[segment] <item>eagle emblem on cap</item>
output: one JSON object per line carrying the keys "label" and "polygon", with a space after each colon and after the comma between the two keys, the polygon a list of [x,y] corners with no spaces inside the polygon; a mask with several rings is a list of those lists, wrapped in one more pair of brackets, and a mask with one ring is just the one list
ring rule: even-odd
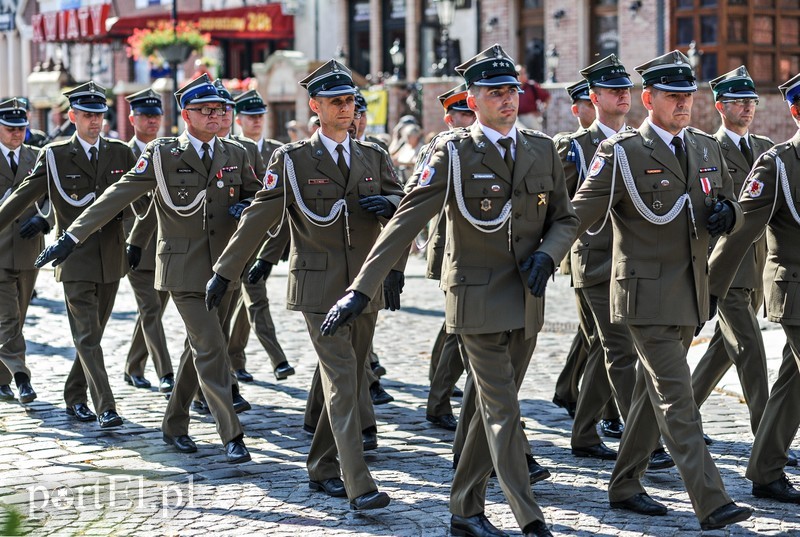
{"label": "eagle emblem on cap", "polygon": [[495,56],[497,59],[501,59],[503,57],[501,48],[499,44],[495,44],[493,48],[494,50]]}

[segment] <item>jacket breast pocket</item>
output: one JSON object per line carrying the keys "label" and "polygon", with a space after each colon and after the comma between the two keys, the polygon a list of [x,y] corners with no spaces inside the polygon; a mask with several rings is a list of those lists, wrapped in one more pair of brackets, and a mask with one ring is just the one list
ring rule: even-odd
{"label": "jacket breast pocket", "polygon": [[297,306],[320,306],[325,292],[325,271],[327,267],[327,253],[320,253],[298,253],[290,258],[289,263],[288,290],[288,303]]}
{"label": "jacket breast pocket", "polygon": [[174,204],[178,206],[187,205],[194,200],[198,193],[198,189],[202,183],[200,182],[206,178],[201,178],[196,172],[192,171],[191,173],[178,173],[174,172],[169,174],[166,179],[168,190]]}
{"label": "jacket breast pocket", "polygon": [[539,221],[545,218],[554,188],[554,183],[552,175],[529,175],[525,177],[525,184],[527,193],[530,198],[526,204],[526,219],[530,221]]}
{"label": "jacket breast pocket", "polygon": [[306,205],[314,212],[319,215],[327,215],[330,211],[334,203],[343,197],[343,190],[338,185],[331,183],[323,184],[311,184],[303,186],[303,199]]}
{"label": "jacket breast pocket", "polygon": [[220,195],[213,196],[217,199],[219,205],[226,206],[234,205],[240,201],[240,193],[242,182],[241,176],[237,174],[226,174],[221,178],[214,178],[211,189],[216,189]]}
{"label": "jacket breast pocket", "polygon": [[509,198],[509,185],[500,179],[467,179],[464,184],[464,198],[469,213],[474,217],[480,220],[488,221],[497,218],[500,214],[504,205]]}
{"label": "jacket breast pocket", "polygon": [[162,287],[169,288],[177,287],[183,285],[183,275],[186,269],[186,264],[190,243],[190,239],[186,238],[163,238],[158,241],[156,252],[157,257],[156,272],[155,277]]}
{"label": "jacket breast pocket", "polygon": [[447,324],[460,328],[478,328],[484,325],[486,304],[489,284],[491,277],[491,269],[482,267],[456,267],[447,273],[446,304],[446,310]]}
{"label": "jacket breast pocket", "polygon": [[370,181],[362,181],[358,183],[358,193],[360,197],[364,197],[376,195],[380,195],[381,193],[380,182],[375,180]]}
{"label": "jacket breast pocket", "polygon": [[65,193],[74,199],[81,198],[88,193],[93,190],[92,181],[86,176],[78,174],[67,174],[60,177],[61,186]]}
{"label": "jacket breast pocket", "polygon": [[775,271],[775,275],[770,286],[771,288],[768,294],[768,310],[770,315],[776,317],[788,320],[800,320],[800,267],[778,266]]}
{"label": "jacket breast pocket", "polygon": [[614,286],[612,311],[614,315],[632,319],[648,319],[657,317],[660,312],[661,289],[660,270],[660,262],[638,261],[627,259],[617,263],[615,270]]}
{"label": "jacket breast pocket", "polygon": [[636,188],[642,200],[649,209],[657,215],[662,215],[666,213],[671,209],[677,195],[675,191],[675,184],[679,179],[672,177],[647,176],[643,179],[637,181]]}

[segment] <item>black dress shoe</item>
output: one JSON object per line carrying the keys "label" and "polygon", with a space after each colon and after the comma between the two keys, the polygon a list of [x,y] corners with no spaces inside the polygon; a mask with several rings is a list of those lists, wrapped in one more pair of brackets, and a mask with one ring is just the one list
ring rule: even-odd
{"label": "black dress shoe", "polygon": [[462,391],[459,387],[455,386],[453,389],[451,397],[456,398],[462,398],[464,394],[463,389]]}
{"label": "black dress shoe", "polygon": [[800,491],[796,490],[784,473],[780,478],[768,484],[764,485],[753,483],[752,490],[753,495],[759,498],[768,498],[787,503],[800,503]]}
{"label": "black dress shoe", "polygon": [[372,384],[369,389],[373,404],[378,405],[387,404],[395,400],[394,398],[384,390],[379,381]]}
{"label": "black dress shoe", "polygon": [[572,447],[572,454],[577,457],[594,458],[604,460],[616,460],[617,456],[617,452],[609,448],[602,442],[594,446],[580,447]]}
{"label": "black dress shoe", "polygon": [[440,416],[433,416],[429,414],[426,414],[426,419],[435,426],[446,430],[455,431],[457,428],[458,422],[453,414],[447,414]]}
{"label": "black dress shoe", "polygon": [[524,537],[553,537],[553,535],[548,528],[545,522],[537,520],[525,526],[523,531]]}
{"label": "black dress shoe", "polygon": [[193,411],[199,414],[206,414],[204,415],[210,414],[210,410],[205,400],[201,400],[193,400],[190,407]]}
{"label": "black dress shoe", "polygon": [[251,410],[251,404],[243,398],[240,393],[234,393],[233,396],[233,408],[237,414],[246,411]]}
{"label": "black dress shoe", "polygon": [[747,520],[752,514],[752,508],[739,506],[732,502],[717,509],[713,512],[700,523],[701,529],[704,531],[721,528],[731,524]]}
{"label": "black dress shoe", "polygon": [[795,453],[791,450],[789,450],[788,453],[788,458],[785,466],[789,466],[794,467],[798,466],[798,459]]}
{"label": "black dress shoe", "polygon": [[159,391],[162,393],[171,393],[174,388],[174,374],[170,373],[161,378],[159,384]]}
{"label": "black dress shoe", "polygon": [[612,509],[622,509],[645,515],[654,516],[664,516],[667,512],[667,508],[662,504],[654,500],[645,493],[638,493],[623,501],[613,501],[609,503]]}
{"label": "black dress shoe", "polygon": [[108,410],[101,413],[98,417],[98,421],[100,428],[106,429],[107,428],[120,427],[123,423],[123,419],[118,415],[116,411],[112,410]]}
{"label": "black dress shoe", "polygon": [[15,399],[15,397],[10,385],[0,385],[0,400],[10,401]]}
{"label": "black dress shoe", "polygon": [[551,401],[558,406],[566,409],[570,417],[574,418],[577,404],[574,402],[569,402],[563,399],[556,394]]}
{"label": "black dress shoe", "polygon": [[197,447],[194,441],[187,435],[181,435],[174,437],[164,434],[162,438],[165,443],[173,446],[178,451],[182,453],[193,453],[197,451]]}
{"label": "black dress shoe", "polygon": [[377,449],[378,445],[377,434],[377,429],[374,427],[370,427],[363,430],[362,433],[363,451],[368,451]]}
{"label": "black dress shoe", "polygon": [[280,364],[274,369],[274,374],[277,380],[284,380],[290,376],[295,374],[295,369],[291,366],[285,361]]}
{"label": "black dress shoe", "polygon": [[242,439],[234,440],[228,442],[225,447],[226,451],[226,456],[227,462],[235,464],[236,463],[243,463],[251,460],[251,456]]}
{"label": "black dress shoe", "polygon": [[648,470],[658,470],[670,468],[675,466],[675,463],[671,456],[670,456],[663,447],[657,449],[651,453],[650,460],[648,464]]}
{"label": "black dress shoe", "polygon": [[714,442],[714,440],[706,434],[704,432],[703,437],[704,441],[707,446],[712,445]]}
{"label": "black dress shoe", "polygon": [[385,375],[386,375],[386,369],[377,361],[375,362],[370,362],[370,366],[374,374],[379,378]]}
{"label": "black dress shoe", "polygon": [[622,437],[622,434],[624,430],[624,423],[618,418],[608,420],[600,420],[600,428],[601,432],[604,436],[618,439]]}
{"label": "black dress shoe", "polygon": [[530,482],[532,484],[542,481],[551,477],[551,473],[544,467],[538,464],[538,463],[532,455],[526,454],[526,457],[529,474]]}
{"label": "black dress shoe", "polygon": [[33,401],[38,397],[32,386],[30,382],[23,382],[17,385],[18,390],[19,402],[24,404],[29,403]]}
{"label": "black dress shoe", "polygon": [[500,530],[493,526],[484,513],[478,513],[480,514],[468,517],[464,517],[457,515],[451,515],[450,531],[452,536],[461,537],[508,537],[508,534]]}
{"label": "black dress shoe", "polygon": [[236,378],[241,382],[254,382],[254,377],[245,369],[237,369],[235,372]]}
{"label": "black dress shoe", "polygon": [[373,491],[360,496],[350,501],[350,508],[353,510],[366,510],[383,508],[389,505],[390,501],[390,497],[385,492]]}
{"label": "black dress shoe", "polygon": [[130,375],[126,373],[124,375],[124,381],[129,384],[137,388],[145,389],[149,389],[152,383],[142,376],[134,375]]}
{"label": "black dress shoe", "polygon": [[309,480],[309,488],[314,491],[323,492],[332,497],[346,497],[347,495],[344,484],[340,478],[337,477],[320,481]]}
{"label": "black dress shoe", "polygon": [[77,404],[67,407],[66,410],[67,415],[75,418],[79,421],[84,422],[94,421],[97,417],[95,413],[90,410],[88,406],[84,403],[77,403]]}

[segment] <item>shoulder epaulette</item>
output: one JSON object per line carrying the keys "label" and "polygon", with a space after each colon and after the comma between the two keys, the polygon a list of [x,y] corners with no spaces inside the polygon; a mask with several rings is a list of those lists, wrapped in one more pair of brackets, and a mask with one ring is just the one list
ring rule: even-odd
{"label": "shoulder epaulette", "polygon": [[636,136],[639,134],[637,130],[634,129],[630,130],[626,130],[618,133],[606,139],[612,143],[616,143]]}
{"label": "shoulder epaulette", "polygon": [[764,141],[772,145],[774,145],[774,143],[769,137],[760,135],[751,134],[750,136],[756,139]]}
{"label": "shoulder epaulette", "polygon": [[543,132],[537,130],[525,128],[521,128],[517,130],[524,134],[548,139],[552,139],[552,138]]}
{"label": "shoulder epaulette", "polygon": [[382,153],[386,151],[378,144],[369,140],[365,140],[353,139],[356,144],[361,146],[381,151]]}
{"label": "shoulder epaulette", "polygon": [[112,144],[113,145],[120,145],[125,146],[126,149],[130,149],[127,142],[118,139],[110,138],[104,138],[105,141]]}
{"label": "shoulder epaulette", "polygon": [[264,142],[275,146],[280,146],[284,145],[283,143],[277,140],[273,139],[266,139],[265,137]]}
{"label": "shoulder epaulette", "polygon": [[150,150],[157,146],[175,142],[179,139],[176,137],[160,137],[150,142],[146,145],[145,150]]}
{"label": "shoulder epaulette", "polygon": [[300,148],[310,142],[308,138],[303,140],[299,140],[295,142],[291,142],[287,144],[282,145],[275,150],[275,154],[282,153],[287,153],[295,150]]}
{"label": "shoulder epaulette", "polygon": [[765,155],[769,154],[774,157],[792,148],[793,146],[792,142],[787,141],[782,143],[776,144],[770,149],[763,154]]}
{"label": "shoulder epaulette", "polygon": [[219,138],[223,143],[227,143],[241,148],[244,149],[244,147],[245,143],[255,143],[248,140],[245,142],[245,140],[236,140],[231,138],[225,137],[221,138]]}
{"label": "shoulder epaulette", "polygon": [[43,149],[47,148],[51,148],[58,147],[70,144],[71,142],[71,138],[67,138],[67,139],[56,141],[51,142],[42,147],[44,148]]}
{"label": "shoulder epaulette", "polygon": [[685,129],[694,134],[700,135],[716,140],[713,135],[701,130],[694,127],[688,126]]}

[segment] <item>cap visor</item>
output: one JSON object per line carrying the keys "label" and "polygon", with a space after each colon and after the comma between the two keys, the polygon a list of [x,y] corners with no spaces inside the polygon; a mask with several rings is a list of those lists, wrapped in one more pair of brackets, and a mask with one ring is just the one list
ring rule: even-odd
{"label": "cap visor", "polygon": [[355,95],[357,91],[355,87],[347,85],[340,86],[336,86],[323,90],[319,91],[311,96],[318,97],[331,97],[343,95]]}
{"label": "cap visor", "polygon": [[757,93],[751,91],[747,92],[725,93],[718,97],[718,100],[725,99],[758,99],[759,97]]}
{"label": "cap visor", "polygon": [[163,115],[163,110],[158,107],[141,107],[136,109],[135,107],[134,112],[139,114],[154,115]]}
{"label": "cap visor", "polygon": [[192,100],[186,103],[186,105],[204,103],[223,103],[227,104],[229,102],[225,99],[217,95],[207,95],[209,96],[200,97]]}
{"label": "cap visor", "polygon": [[81,104],[73,104],[71,108],[78,110],[91,113],[99,113],[108,111],[108,106],[104,103],[83,103]]}
{"label": "cap visor", "polygon": [[634,84],[632,82],[628,77],[620,77],[609,80],[601,81],[592,84],[593,87],[610,88],[620,88],[633,87]]}
{"label": "cap visor", "polygon": [[0,124],[10,127],[22,127],[30,125],[28,119],[15,119],[9,120],[0,118]]}
{"label": "cap visor", "polygon": [[695,83],[688,81],[676,81],[669,84],[662,84],[658,83],[651,86],[659,90],[667,92],[680,93],[688,93],[697,91],[697,87]]}
{"label": "cap visor", "polygon": [[502,75],[498,76],[477,80],[472,85],[481,86],[496,86],[511,85],[515,86],[520,87],[522,86],[521,82],[515,77],[510,75]]}

